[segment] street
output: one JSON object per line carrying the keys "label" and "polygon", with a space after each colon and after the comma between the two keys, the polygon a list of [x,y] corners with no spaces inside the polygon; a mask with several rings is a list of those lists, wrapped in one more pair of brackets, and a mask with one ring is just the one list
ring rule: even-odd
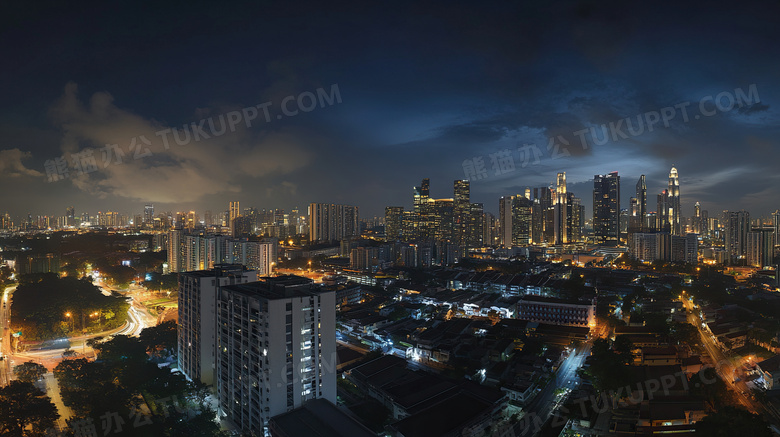
{"label": "street", "polygon": [[732,360],[726,356],[717,344],[710,333],[703,326],[697,310],[690,299],[682,298],[683,304],[688,314],[688,321],[698,329],[703,344],[707,352],[712,359],[719,376],[734,393],[739,403],[745,407],[750,412],[761,415],[770,423],[776,425],[780,424],[780,413],[771,403],[765,404],[757,401],[746,395],[749,391],[746,385],[743,381],[737,382],[734,381],[736,373]]}
{"label": "street", "polygon": [[574,389],[579,382],[578,370],[590,354],[592,339],[585,344],[578,347],[565,359],[558,370],[542,391],[535,396],[528,406],[523,409],[531,420],[521,420],[512,427],[514,436],[533,437],[539,430],[534,424],[544,424],[563,402],[557,402],[555,398],[557,389]]}
{"label": "street", "polygon": [[10,382],[12,374],[11,342],[10,317],[10,306],[11,296],[17,286],[12,286],[4,288],[2,296],[2,303],[0,307],[0,387],[4,387]]}

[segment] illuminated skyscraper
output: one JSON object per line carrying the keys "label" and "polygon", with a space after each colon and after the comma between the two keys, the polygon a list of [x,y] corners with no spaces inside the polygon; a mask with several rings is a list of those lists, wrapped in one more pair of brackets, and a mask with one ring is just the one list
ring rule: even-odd
{"label": "illuminated skyscraper", "polygon": [[404,208],[399,206],[387,206],[385,209],[385,235],[387,241],[393,241],[400,240],[402,235],[403,218]]}
{"label": "illuminated skyscraper", "polygon": [[636,197],[631,198],[630,202],[628,230],[629,233],[638,232],[644,232],[646,227],[647,205],[647,191],[645,179],[645,175],[641,175],[636,185]]}
{"label": "illuminated skyscraper", "polygon": [[668,213],[667,215],[670,227],[670,230],[673,235],[682,236],[685,234],[681,224],[681,210],[680,191],[679,176],[676,168],[672,167],[670,171],[667,194],[669,198],[667,202]]}
{"label": "illuminated skyscraper", "polygon": [[462,250],[462,256],[469,246],[468,239],[471,224],[470,215],[471,211],[470,198],[470,184],[468,180],[455,180],[453,188],[454,192],[453,213],[453,236],[454,241]]}
{"label": "illuminated skyscraper", "polygon": [[500,232],[499,244],[505,247],[512,247],[512,196],[504,196],[499,199],[499,215],[498,219]]}
{"label": "illuminated skyscraper", "polygon": [[150,227],[153,225],[154,217],[154,208],[153,204],[146,204],[144,208],[143,225]]}
{"label": "illuminated skyscraper", "polygon": [[608,175],[595,175],[594,180],[593,203],[593,226],[596,242],[602,244],[618,244],[620,240],[620,177],[617,172],[613,172]]}
{"label": "illuminated skyscraper", "polygon": [[521,195],[512,196],[512,242],[511,246],[527,246],[531,243],[532,223],[532,212],[533,202]]}
{"label": "illuminated skyscraper", "polygon": [[554,241],[556,245],[559,245],[568,243],[567,224],[568,226],[567,209],[567,188],[565,171],[557,174],[556,186],[554,200],[554,217],[553,221],[554,231]]}
{"label": "illuminated skyscraper", "polygon": [[231,235],[233,235],[234,231],[234,226],[233,221],[241,215],[240,205],[240,201],[231,201],[229,204],[228,217],[228,221],[227,225],[230,229]]}
{"label": "illuminated skyscraper", "polygon": [[567,234],[569,243],[581,241],[582,235],[582,229],[584,225],[584,205],[581,204],[581,199],[576,197],[573,192],[567,192]]}

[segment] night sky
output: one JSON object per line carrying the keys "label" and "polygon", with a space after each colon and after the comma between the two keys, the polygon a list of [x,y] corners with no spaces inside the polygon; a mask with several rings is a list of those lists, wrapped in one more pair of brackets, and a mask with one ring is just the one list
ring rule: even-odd
{"label": "night sky", "polygon": [[[704,2],[700,4],[605,1],[563,2],[445,2],[434,6],[397,2],[241,4],[186,2],[138,2],[29,5],[0,6],[0,213],[61,215],[72,204],[78,213],[114,210],[130,216],[141,213],[144,203],[153,202],[156,210],[225,211],[229,200],[240,200],[242,207],[302,209],[310,202],[358,204],[364,217],[383,214],[384,205],[411,206],[412,186],[429,176],[433,197],[452,197],[452,180],[471,176],[472,199],[496,213],[499,197],[552,183],[558,171],[566,171],[570,190],[582,198],[591,214],[593,175],[620,171],[624,209],[640,174],[647,174],[650,210],[655,211],[655,195],[665,187],[672,164],[680,171],[683,214],[690,215],[696,200],[713,216],[725,209],[748,209],[754,217],[780,208],[780,144],[778,108],[780,72],[780,5],[776,2]],[[271,117],[212,138],[166,147],[155,133],[268,102]],[[633,136],[624,127],[605,142],[576,134],[592,127],[601,139],[600,126],[676,105],[688,109],[687,123],[678,109],[673,119]],[[284,98],[337,85],[342,102],[287,116],[279,109]],[[68,160],[69,178],[49,183],[45,162],[63,156]],[[98,169],[79,175],[70,154],[93,149]],[[700,100],[725,92],[719,112],[710,100],[704,107],[717,113],[697,118]],[[125,154],[121,164],[103,162],[105,144],[116,144]],[[753,100],[727,110],[728,98],[739,88],[747,95],[753,86]],[[515,165],[494,168],[490,157],[507,150]],[[524,145],[535,145],[541,153],[522,166]],[[485,173],[468,174],[474,158],[483,159]],[[130,140],[143,136],[151,142],[133,152]],[[556,139],[559,147],[548,150],[548,138]]]}

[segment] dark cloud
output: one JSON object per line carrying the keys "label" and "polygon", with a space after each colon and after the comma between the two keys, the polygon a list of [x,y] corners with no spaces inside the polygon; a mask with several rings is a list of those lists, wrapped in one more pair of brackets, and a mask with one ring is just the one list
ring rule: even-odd
{"label": "dark cloud", "polygon": [[[638,175],[646,173],[652,194],[664,188],[670,165],[676,165],[682,177],[685,209],[698,199],[713,211],[739,207],[755,207],[755,214],[778,207],[774,164],[780,157],[778,118],[771,109],[778,95],[777,2],[746,2],[735,8],[715,5],[602,2],[588,0],[560,2],[352,3],[217,4],[205,2],[154,4],[154,14],[133,3],[75,8],[55,3],[6,5],[0,18],[4,65],[0,73],[0,138],[2,181],[24,179],[26,195],[12,198],[7,207],[16,215],[32,211],[56,215],[72,203],[90,212],[111,208],[134,215],[147,200],[169,208],[222,210],[230,197],[258,207],[302,208],[311,201],[334,201],[359,204],[367,214],[380,214],[386,204],[411,204],[410,187],[429,176],[437,196],[451,196],[452,180],[464,177],[463,160],[481,157],[488,163],[489,177],[472,183],[473,198],[495,211],[499,196],[552,182],[557,171],[565,171],[577,193],[589,206],[592,175],[620,170],[628,196]],[[153,133],[271,100],[278,112],[280,100],[335,83],[340,85],[343,102],[216,138],[166,150]],[[678,117],[665,127],[583,148],[576,133],[687,101],[693,111],[701,98],[756,83],[762,100],[735,110],[685,122]],[[114,143],[127,149],[129,140],[141,134],[152,140],[153,156],[56,183],[46,183],[43,162],[48,159]],[[543,154],[539,163],[496,175],[488,155],[523,144],[537,144]],[[554,160],[546,146],[550,137],[570,145],[567,155]]]}

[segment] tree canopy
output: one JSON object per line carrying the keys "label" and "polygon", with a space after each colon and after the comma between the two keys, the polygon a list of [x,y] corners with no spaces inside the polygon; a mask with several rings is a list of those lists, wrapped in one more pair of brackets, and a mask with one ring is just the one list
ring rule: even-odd
{"label": "tree canopy", "polygon": [[176,324],[166,323],[157,327],[144,329],[139,337],[115,336],[111,339],[93,342],[97,355],[97,360],[93,362],[84,359],[64,360],[55,369],[54,373],[59,382],[63,401],[77,415],[72,424],[77,420],[90,420],[99,425],[106,412],[116,413],[126,421],[146,403],[151,414],[142,426],[128,426],[112,435],[124,436],[173,435],[202,436],[206,437],[223,435],[214,421],[215,415],[205,400],[210,391],[202,385],[188,381],[183,375],[174,373],[167,367],[161,367],[148,357],[173,349],[171,339],[176,330]]}
{"label": "tree canopy", "polygon": [[12,381],[9,385],[0,389],[0,435],[12,437],[42,436],[48,428],[52,428],[59,417],[56,407],[50,398],[29,382]]}
{"label": "tree canopy", "polygon": [[19,381],[32,383],[41,379],[47,372],[46,367],[33,361],[29,361],[18,365],[13,369]]}
{"label": "tree canopy", "polygon": [[13,330],[21,330],[27,340],[43,340],[66,337],[73,333],[118,327],[124,322],[128,304],[125,299],[103,295],[98,287],[94,286],[88,279],[78,279],[71,277],[60,278],[57,274],[48,274],[25,275],[20,278],[20,282],[12,298],[14,315],[12,322]]}

